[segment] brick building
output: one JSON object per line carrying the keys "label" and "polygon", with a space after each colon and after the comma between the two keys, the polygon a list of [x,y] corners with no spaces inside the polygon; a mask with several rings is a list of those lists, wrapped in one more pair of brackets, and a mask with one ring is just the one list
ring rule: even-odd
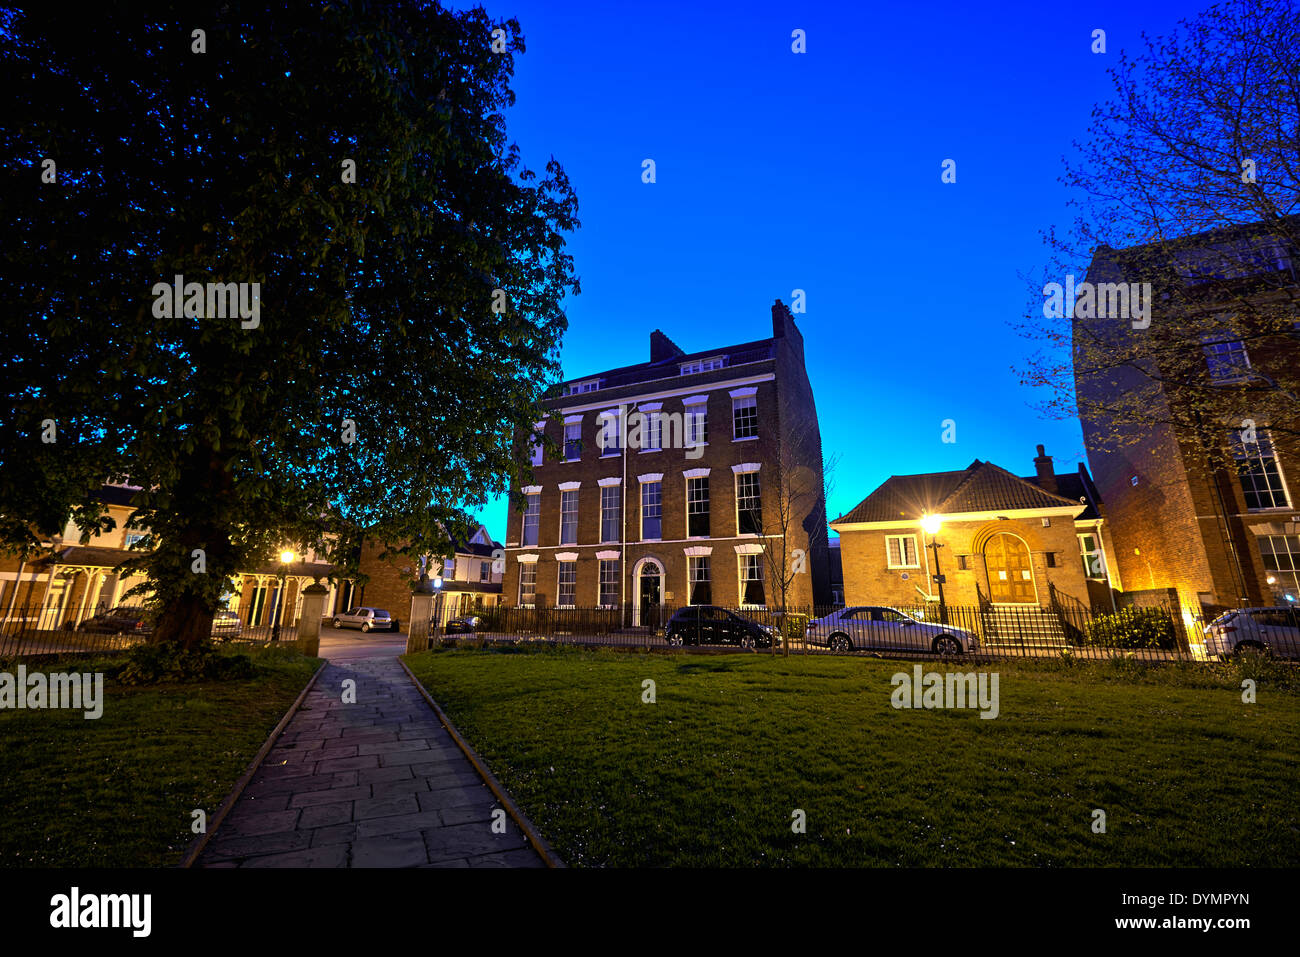
{"label": "brick building", "polygon": [[667,608],[693,603],[741,607],[779,607],[784,580],[787,606],[830,601],[820,434],[812,390],[805,370],[803,339],[788,308],[778,300],[772,307],[772,338],[687,353],[656,329],[650,336],[650,361],[565,382],[543,403],[547,413],[535,428],[560,451],[556,458],[531,436],[522,436],[521,448],[531,450],[532,482],[520,489],[508,523],[503,598],[507,606],[622,607],[629,625],[654,624]]}
{"label": "brick building", "polygon": [[[456,616],[485,611],[496,606],[501,597],[504,549],[500,543],[493,540],[485,527],[480,524],[466,542],[453,542],[453,555],[448,559],[426,558],[426,573],[437,584],[431,619],[440,627]],[[420,569],[412,559],[400,556],[381,559],[382,547],[368,541],[362,548],[359,570],[368,577],[366,583],[352,593],[355,605],[387,609],[405,628],[410,613],[413,582],[419,577]]]}
{"label": "brick building", "polygon": [[[1108,557],[1115,551],[1100,499],[1084,467],[1076,473],[1055,474],[1052,460],[1039,445],[1035,475],[1023,477],[977,459],[964,470],[890,477],[853,509],[830,524],[840,537],[846,605],[915,605],[937,601],[936,573],[944,575],[944,600],[951,605],[1028,605],[1049,608],[1053,599],[1076,606],[1113,611],[1112,582],[1107,575]],[[923,516],[935,516],[941,524],[932,536],[922,528]],[[939,544],[937,560],[932,543]]]}
{"label": "brick building", "polygon": [[[1210,616],[1227,607],[1277,604],[1300,599],[1300,505],[1294,497],[1300,478],[1299,411],[1292,391],[1300,368],[1300,325],[1294,319],[1296,248],[1251,228],[1237,228],[1161,246],[1097,250],[1087,276],[1094,284],[1154,280],[1154,309],[1147,328],[1122,318],[1074,317],[1075,383],[1088,460],[1120,547],[1114,557],[1116,571],[1129,590],[1175,591],[1186,617]],[[1116,410],[1135,396],[1147,413],[1146,420],[1116,428]],[[1124,362],[1104,362],[1105,355],[1125,356]],[[1215,441],[1203,437],[1217,429]]]}

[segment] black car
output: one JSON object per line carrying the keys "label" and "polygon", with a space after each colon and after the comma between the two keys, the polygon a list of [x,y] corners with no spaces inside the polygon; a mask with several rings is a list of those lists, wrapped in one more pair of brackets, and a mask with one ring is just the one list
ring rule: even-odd
{"label": "black car", "polygon": [[129,634],[146,635],[152,633],[154,616],[148,609],[132,606],[118,606],[108,611],[100,613],[81,622],[78,628],[79,632],[109,634]]}
{"label": "black car", "polygon": [[665,638],[670,645],[731,644],[744,647],[770,648],[777,635],[776,629],[758,623],[720,607],[708,605],[684,607],[673,614],[665,629]]}
{"label": "black car", "polygon": [[455,618],[449,619],[445,626],[445,633],[449,634],[460,633],[474,633],[480,625],[481,621],[479,617],[474,615],[465,615]]}

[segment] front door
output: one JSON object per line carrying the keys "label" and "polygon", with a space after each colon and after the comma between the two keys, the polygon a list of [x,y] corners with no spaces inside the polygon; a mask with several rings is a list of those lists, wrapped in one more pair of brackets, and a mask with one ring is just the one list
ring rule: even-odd
{"label": "front door", "polygon": [[984,550],[989,578],[991,596],[993,603],[1036,603],[1036,596],[1029,550],[1023,541],[1011,534],[999,533],[990,538]]}
{"label": "front door", "polygon": [[639,585],[638,618],[637,625],[654,628],[659,625],[660,597],[660,589],[661,583],[660,572],[657,566],[648,563],[641,568]]}

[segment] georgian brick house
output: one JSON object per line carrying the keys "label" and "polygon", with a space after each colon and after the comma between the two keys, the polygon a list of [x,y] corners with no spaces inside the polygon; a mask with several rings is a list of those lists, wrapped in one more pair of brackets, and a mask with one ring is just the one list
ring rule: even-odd
{"label": "georgian brick house", "polygon": [[[1112,581],[1107,573],[1114,546],[1098,494],[1082,465],[1077,473],[1055,474],[1052,460],[1039,445],[1034,476],[1021,477],[990,463],[976,460],[964,470],[890,477],[853,509],[830,524],[840,537],[846,605],[915,605],[937,600],[936,573],[944,576],[944,600],[950,605],[1050,606],[1054,598],[1098,610],[1113,611]],[[932,536],[921,527],[926,515],[939,518],[940,529]]]}
{"label": "georgian brick house", "polygon": [[[801,550],[805,562],[786,594],[790,606],[828,602],[829,586],[820,437],[812,391],[804,365],[804,341],[788,308],[778,300],[773,306],[771,338],[687,353],[657,329],[651,334],[649,362],[599,372],[560,384],[557,394],[543,402],[548,414],[519,445],[531,451],[532,482],[518,489],[508,525],[503,599],[506,605],[621,608],[629,625],[653,624],[666,608],[693,603],[741,607],[775,607],[773,556]],[[797,500],[798,513],[780,521],[796,498],[788,493],[796,468],[817,494]],[[560,451],[558,458],[547,455],[535,436],[546,436]]]}

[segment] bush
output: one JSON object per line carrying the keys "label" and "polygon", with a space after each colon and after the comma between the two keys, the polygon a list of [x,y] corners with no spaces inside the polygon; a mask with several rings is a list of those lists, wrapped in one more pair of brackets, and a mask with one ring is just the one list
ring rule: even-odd
{"label": "bush", "polygon": [[192,682],[214,680],[237,680],[249,678],[256,672],[253,662],[247,655],[226,655],[221,653],[213,642],[209,641],[190,648],[185,648],[175,643],[139,645],[131,650],[126,663],[117,675],[119,682],[128,685],[144,685],[165,682]]}
{"label": "bush", "polygon": [[1089,621],[1081,638],[1081,644],[1102,647],[1133,649],[1172,649],[1176,647],[1176,634],[1173,623],[1167,612],[1158,608],[1126,608],[1115,614],[1098,616]]}

